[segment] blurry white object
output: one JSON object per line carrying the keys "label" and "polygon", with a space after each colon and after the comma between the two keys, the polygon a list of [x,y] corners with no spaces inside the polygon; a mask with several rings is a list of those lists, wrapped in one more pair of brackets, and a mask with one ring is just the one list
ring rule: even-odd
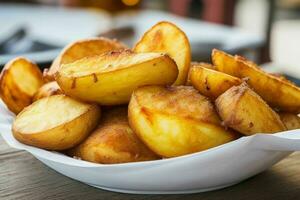
{"label": "blurry white object", "polygon": [[283,21],[278,21],[274,23],[271,36],[271,59],[277,66],[281,71],[285,71],[286,73],[291,74],[300,78],[300,65],[299,61],[300,51],[299,49],[300,45],[300,20],[281,20]]}
{"label": "blurry white object", "polygon": [[1,102],[0,107],[0,131],[3,138],[11,147],[26,150],[46,165],[60,173],[71,178],[95,187],[118,192],[144,194],[170,194],[193,193],[214,190],[230,186],[240,182],[267,169],[294,151],[300,151],[300,129],[274,134],[258,134],[253,136],[243,137],[235,141],[201,152],[174,158],[153,161],[119,164],[109,164],[105,165],[88,162],[71,158],[60,153],[48,151],[22,144],[15,140],[11,132],[11,125],[14,117]]}
{"label": "blurry white object", "polygon": [[268,3],[269,5],[269,0],[238,0],[235,8],[234,21],[234,25],[242,29],[251,33],[256,34],[262,37],[265,37],[268,18],[269,8]]}
{"label": "blurry white object", "polygon": [[[110,16],[105,12],[93,12],[89,10],[53,7],[49,6],[42,6],[26,4],[8,4],[0,3],[0,28],[0,40],[7,37],[7,35],[20,27],[25,27],[30,37],[36,40],[62,47],[75,40],[91,37],[95,36],[110,29],[112,24]],[[37,62],[48,62],[55,58],[60,50],[58,49],[54,50],[24,54],[22,55]],[[0,65],[15,57],[19,55],[0,55]]]}

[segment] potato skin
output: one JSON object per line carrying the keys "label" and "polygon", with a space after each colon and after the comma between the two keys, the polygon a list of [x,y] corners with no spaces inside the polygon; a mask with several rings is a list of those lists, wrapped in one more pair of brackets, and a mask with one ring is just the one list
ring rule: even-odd
{"label": "potato skin", "polygon": [[58,72],[56,79],[59,85],[65,94],[78,99],[89,102],[96,102],[102,105],[119,105],[128,103],[133,90],[140,86],[147,85],[166,85],[171,84],[175,81],[178,74],[178,70],[175,62],[167,55],[159,53],[136,53],[126,50],[127,51],[111,52],[98,56],[85,58],[67,65],[63,65]]}
{"label": "potato skin", "polygon": [[[27,107],[21,112],[17,116],[12,126],[12,131],[15,138],[22,143],[33,146],[49,150],[65,150],[73,147],[83,141],[97,125],[100,117],[100,109],[96,104],[91,105],[85,104],[74,100],[64,95],[53,95],[55,96],[46,97],[39,100]],[[84,108],[84,112],[79,115],[72,116],[71,110],[76,109],[78,105]],[[30,128],[36,124],[43,124],[43,129],[41,130],[35,131]],[[58,124],[54,124],[50,121],[55,118],[58,118]],[[67,114],[71,115],[66,122],[62,120]],[[36,120],[34,108],[38,113],[38,117]],[[58,104],[62,105],[58,109]],[[47,111],[44,106],[47,106]],[[25,118],[26,121],[24,122],[24,114]],[[21,121],[20,118],[23,118]]]}
{"label": "potato skin", "polygon": [[9,110],[16,114],[17,114],[27,106],[31,104],[33,95],[43,83],[42,74],[40,70],[36,64],[27,59],[23,57],[17,57],[6,64],[1,72],[0,77],[0,94],[1,98],[7,106]]}
{"label": "potato skin", "polygon": [[297,115],[292,113],[288,113],[280,112],[279,115],[281,119],[281,120],[284,124],[288,130],[300,129],[300,117]]}
{"label": "potato skin", "polygon": [[55,79],[55,74],[58,70],[62,64],[66,64],[71,63],[82,58],[90,56],[99,55],[106,52],[114,50],[123,49],[127,48],[126,47],[126,46],[120,42],[116,40],[112,40],[107,38],[99,37],[101,38],[92,38],[79,40],[72,43],[66,46],[59,55],[53,62],[50,68],[45,70],[43,74],[44,78],[47,82],[56,80]]}
{"label": "potato skin", "polygon": [[33,98],[33,101],[35,101],[42,98],[51,96],[53,95],[62,94],[62,91],[56,81],[51,81],[53,82],[49,82],[45,84],[40,88],[39,89],[35,94]]}
{"label": "potato skin", "polygon": [[246,84],[243,84],[238,86],[234,86],[218,97],[215,102],[217,110],[225,126],[227,126],[246,135],[252,135],[258,133],[274,133],[286,130],[285,126],[284,126],[276,112],[275,112],[266,104],[262,98],[249,88]]}
{"label": "potato skin", "polygon": [[218,50],[213,50],[212,57],[213,63],[216,67],[217,70],[228,74],[234,76],[241,78],[246,78],[250,79],[247,82],[253,89],[256,93],[260,95],[270,106],[283,111],[295,113],[297,114],[300,113],[300,88],[293,84],[289,81],[284,80],[283,78],[272,75],[265,72],[261,69],[255,64],[248,60],[240,56],[236,56],[234,57],[223,52]]}
{"label": "potato skin", "polygon": [[127,113],[127,107],[117,107],[109,110],[103,114],[103,119],[96,130],[85,140],[81,144],[69,151],[69,155],[77,157],[87,161],[98,163],[108,164],[121,163],[143,161],[159,159],[159,157],[152,152],[136,135],[129,126],[128,122]]}
{"label": "potato skin", "polygon": [[226,131],[221,125],[213,106],[206,97],[199,94],[196,90],[191,87],[185,86],[170,87],[154,86],[145,86],[136,90],[132,95],[129,106],[129,122],[134,131],[149,148],[157,154],[163,157],[172,157],[179,156],[204,150],[217,146],[236,139],[236,134],[230,131]]}
{"label": "potato skin", "polygon": [[190,71],[190,78],[192,85],[204,95],[209,97],[214,100],[215,99],[223,93],[230,88],[235,85],[240,85],[242,82],[242,80],[224,73],[203,67],[199,65],[197,66],[193,66]]}
{"label": "potato skin", "polygon": [[167,53],[170,57],[174,59],[178,67],[179,71],[178,77],[174,84],[175,85],[184,85],[186,82],[191,60],[191,50],[189,41],[187,37],[184,32],[175,25],[171,23],[166,21],[162,21],[155,25],[145,33],[137,44],[133,47],[134,52],[158,52]]}

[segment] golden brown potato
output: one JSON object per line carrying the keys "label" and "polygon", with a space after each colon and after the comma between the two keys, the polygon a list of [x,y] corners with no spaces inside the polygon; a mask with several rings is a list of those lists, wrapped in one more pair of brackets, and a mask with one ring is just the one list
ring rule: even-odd
{"label": "golden brown potato", "polygon": [[190,71],[190,79],[193,86],[200,91],[200,93],[213,99],[215,99],[220,95],[230,88],[235,85],[240,85],[242,82],[242,80],[238,78],[229,75],[215,70],[203,67],[200,65],[196,66],[193,66]]}
{"label": "golden brown potato", "polygon": [[17,57],[6,64],[3,69],[0,75],[0,95],[2,99],[7,106],[9,110],[17,114],[25,107],[31,104],[33,96],[36,92],[43,84],[42,74],[40,70],[36,64],[22,57]]}
{"label": "golden brown potato", "polygon": [[278,115],[262,100],[260,96],[253,91],[245,84],[242,84],[238,86],[234,86],[221,95],[216,99],[216,106],[219,114],[223,121],[224,125],[232,128],[246,135],[251,135],[257,133],[274,133],[286,130],[285,127],[281,121]]}
{"label": "golden brown potato", "polygon": [[40,88],[39,89],[35,94],[33,98],[33,101],[35,101],[42,98],[47,97],[58,94],[62,94],[62,92],[59,86],[56,81],[53,81],[45,84]]}
{"label": "golden brown potato", "polygon": [[175,62],[167,55],[159,53],[135,53],[125,50],[127,51],[115,52],[111,52],[97,56],[85,58],[75,62],[62,66],[58,72],[56,79],[59,85],[66,94],[79,99],[90,102],[96,102],[102,105],[115,105],[128,103],[132,92],[139,86],[148,85],[164,85],[171,84],[175,81],[178,74],[178,70]]}
{"label": "golden brown potato", "polygon": [[185,86],[170,87],[156,86],[144,86],[134,91],[131,98],[129,106],[129,120],[130,124],[133,129],[149,148],[162,157],[173,157],[205,150],[225,143],[233,140],[237,137],[233,132],[227,131],[221,126],[218,116],[209,100],[197,92],[193,87]]}
{"label": "golden brown potato", "polygon": [[25,144],[49,150],[65,150],[73,147],[85,139],[96,126],[100,117],[100,108],[96,105],[82,103],[64,95],[53,95],[55,96],[46,97],[39,100],[27,107],[21,112],[17,116],[12,126],[13,136],[19,141]]}
{"label": "golden brown potato", "polygon": [[190,73],[192,68],[196,66],[200,66],[210,69],[214,69],[214,66],[209,63],[201,62],[191,62],[188,74],[187,80],[185,85],[189,86],[193,85],[192,84],[190,80]]}
{"label": "golden brown potato", "polygon": [[191,67],[201,66],[202,67],[209,69],[215,70],[215,68],[211,63],[201,62],[197,62],[193,61],[192,63],[191,61]]}
{"label": "golden brown potato", "polygon": [[113,108],[105,113],[103,115],[103,119],[96,130],[82,143],[70,151],[69,153],[71,156],[75,156],[87,161],[99,163],[109,164],[131,162],[151,160],[160,158],[156,155],[143,144],[129,126],[128,122],[127,113],[127,107],[120,107],[118,108]]}
{"label": "golden brown potato", "polygon": [[253,89],[257,93],[271,106],[275,108],[279,109],[283,111],[292,112],[297,114],[300,113],[300,88],[299,88],[290,82],[284,79],[265,72],[253,63],[240,56],[236,56],[234,57],[223,52],[218,50],[214,50],[212,56],[213,63],[216,67],[217,70],[240,78],[248,78],[248,83]]}
{"label": "golden brown potato", "polygon": [[135,45],[134,50],[136,52],[158,52],[167,53],[170,57],[174,59],[179,69],[179,73],[176,81],[173,85],[182,85],[186,83],[188,73],[190,65],[191,57],[191,50],[188,38],[182,30],[181,30],[175,25],[169,22],[163,21],[158,23],[145,33],[138,43]]}
{"label": "golden brown potato", "polygon": [[125,45],[121,43],[116,40],[112,40],[107,38],[88,38],[90,39],[85,39],[76,41],[72,43],[65,47],[59,55],[53,62],[50,68],[51,69],[46,69],[44,72],[44,79],[48,81],[54,81],[54,76],[62,64],[66,64],[71,63],[82,58],[90,56],[98,55],[109,51],[121,49],[125,49],[126,47]]}
{"label": "golden brown potato", "polygon": [[298,115],[290,113],[281,113],[283,112],[279,113],[279,115],[281,119],[281,120],[284,124],[288,130],[299,129],[300,129],[300,117]]}

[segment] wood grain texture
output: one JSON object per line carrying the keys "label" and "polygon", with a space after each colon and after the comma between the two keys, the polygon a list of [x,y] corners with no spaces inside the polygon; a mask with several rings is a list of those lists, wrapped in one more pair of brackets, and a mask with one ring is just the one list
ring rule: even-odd
{"label": "wood grain texture", "polygon": [[110,192],[94,188],[68,178],[52,170],[44,165],[28,153],[21,151],[12,149],[6,145],[0,136],[0,199],[3,200],[53,200],[51,199],[60,200],[70,199],[74,200],[81,199],[87,200],[106,199],[116,200],[118,199],[157,200],[170,200],[168,199],[177,200],[177,199],[190,200],[199,199],[204,200],[227,199],[239,199],[244,200],[265,199],[280,200],[299,199],[300,193],[300,153],[295,153],[290,156],[267,171],[262,173],[235,186],[216,191],[189,195],[132,195]]}

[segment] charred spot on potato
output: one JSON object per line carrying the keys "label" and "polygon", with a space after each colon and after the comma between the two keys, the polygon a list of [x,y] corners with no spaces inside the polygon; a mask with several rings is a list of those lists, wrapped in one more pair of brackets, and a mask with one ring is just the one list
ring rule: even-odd
{"label": "charred spot on potato", "polygon": [[95,81],[95,84],[98,80],[97,75],[94,73],[92,73],[94,83]]}
{"label": "charred spot on potato", "polygon": [[248,126],[250,128],[252,128],[254,125],[251,121]]}
{"label": "charred spot on potato", "polygon": [[241,81],[243,81],[247,83],[250,79],[250,77],[245,77],[241,79],[243,80]]}
{"label": "charred spot on potato", "polygon": [[76,78],[73,78],[72,80],[71,89],[75,89],[76,87]]}
{"label": "charred spot on potato", "polygon": [[209,91],[210,89],[208,82],[207,77],[205,79],[205,83],[204,81],[206,88],[206,90]]}

